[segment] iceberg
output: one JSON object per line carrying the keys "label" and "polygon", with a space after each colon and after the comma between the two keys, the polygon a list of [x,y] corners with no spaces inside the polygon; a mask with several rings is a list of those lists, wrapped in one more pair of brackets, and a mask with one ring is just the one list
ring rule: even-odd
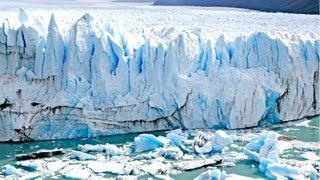
{"label": "iceberg", "polygon": [[[318,26],[318,17],[303,15],[297,17],[291,14],[264,14],[267,18],[262,21],[270,26],[262,28],[252,21],[260,22],[261,14],[252,12],[249,16],[243,12],[234,12],[226,13],[205,11],[210,18],[196,20],[192,18],[177,19],[164,13],[162,21],[173,18],[178,27],[158,27],[151,21],[158,21],[153,13],[146,13],[141,19],[133,18],[129,15],[137,10],[128,10],[121,14],[127,18],[119,18],[114,10],[110,9],[109,19],[105,17],[105,10],[72,11],[54,10],[52,15],[48,17],[46,10],[19,10],[0,11],[0,141],[18,141],[63,139],[93,137],[117,134],[163,130],[208,128],[235,129],[285,122],[319,114],[319,50],[320,38],[316,30]],[[187,12],[186,17],[200,17],[200,11]],[[230,28],[212,24],[230,22]],[[200,28],[205,23],[209,28]]]}

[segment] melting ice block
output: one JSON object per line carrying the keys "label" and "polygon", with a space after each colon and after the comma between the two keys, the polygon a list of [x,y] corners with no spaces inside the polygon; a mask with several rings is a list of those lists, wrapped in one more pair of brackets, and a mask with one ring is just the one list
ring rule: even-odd
{"label": "melting ice block", "polygon": [[162,141],[162,140],[158,138],[153,135],[149,134],[142,134],[137,137],[134,138],[135,151],[138,152],[146,151],[151,150],[153,150],[157,148],[161,147],[166,143]]}

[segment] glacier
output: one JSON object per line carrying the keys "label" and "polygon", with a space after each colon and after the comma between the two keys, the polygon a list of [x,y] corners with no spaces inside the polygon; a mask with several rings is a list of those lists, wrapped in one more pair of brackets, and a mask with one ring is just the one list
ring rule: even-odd
{"label": "glacier", "polygon": [[[21,10],[0,11],[0,141],[22,141],[95,137],[116,134],[175,129],[217,128],[222,129],[238,129],[278,123],[319,115],[319,85],[320,37],[317,31],[319,16],[301,15],[301,25],[306,20],[314,24],[305,27],[292,25],[286,33],[281,32],[271,33],[261,26],[236,35],[232,29],[223,33],[224,27],[216,27],[208,22],[208,27],[187,27],[185,21],[175,27],[155,26],[149,30],[147,25],[141,27],[140,19],[121,27],[116,26],[110,18],[106,21],[96,17],[94,12],[80,14],[81,10],[75,13],[62,12],[58,10],[47,18],[42,11],[37,10],[33,13]],[[270,15],[270,19],[283,17],[284,20],[295,19],[296,15],[276,13]],[[237,21],[224,14],[221,21],[229,20],[236,25]],[[267,13],[251,13],[257,20]],[[244,16],[245,21],[252,17],[241,12],[234,12]],[[124,11],[111,10],[115,17]],[[212,12],[195,10],[191,13],[205,13],[212,14]],[[204,23],[200,19],[194,26]],[[270,25],[271,31],[278,26]],[[216,12],[219,16],[224,13]]]}

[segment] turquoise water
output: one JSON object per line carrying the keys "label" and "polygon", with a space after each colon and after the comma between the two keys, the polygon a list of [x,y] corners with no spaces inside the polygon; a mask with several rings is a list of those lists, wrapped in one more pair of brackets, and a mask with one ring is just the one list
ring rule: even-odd
{"label": "turquoise water", "polygon": [[[16,162],[14,157],[16,154],[27,153],[33,152],[42,149],[52,149],[57,148],[70,149],[74,149],[80,144],[103,144],[107,143],[118,144],[122,144],[130,142],[133,142],[134,138],[140,134],[132,134],[120,135],[96,138],[92,138],[73,140],[66,140],[44,141],[33,142],[17,143],[0,143],[0,167],[6,164],[13,164]],[[320,116],[311,118],[309,124],[308,122],[308,127],[304,126],[297,126],[293,123],[289,123],[276,126],[268,128],[268,130],[272,130],[280,133],[287,136],[294,137],[298,140],[306,142],[319,142],[320,132],[319,128]],[[242,160],[237,163],[235,167],[225,167],[219,169],[225,170],[229,174],[235,174],[252,177],[253,178],[262,178],[266,179],[265,175],[260,172],[257,168],[259,164],[251,160]],[[196,177],[203,172],[204,172],[208,169],[202,168],[194,171],[184,172],[180,174],[170,175],[173,179],[192,179]],[[293,150],[289,150],[282,155],[289,155],[289,158],[292,158],[300,160],[299,157],[302,152],[298,152]],[[165,135],[165,132],[153,132],[151,133],[157,136],[160,135]],[[238,142],[239,147],[244,146],[245,143]],[[229,149],[235,152],[235,149],[231,148]],[[144,176],[143,179],[148,177],[149,176]]]}

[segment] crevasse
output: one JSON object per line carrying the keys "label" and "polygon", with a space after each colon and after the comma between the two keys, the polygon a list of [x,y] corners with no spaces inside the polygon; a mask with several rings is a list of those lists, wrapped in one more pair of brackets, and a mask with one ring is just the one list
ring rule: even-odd
{"label": "crevasse", "polygon": [[264,32],[256,32],[247,37],[239,37],[232,41],[226,41],[223,35],[217,39],[203,38],[202,33],[178,32],[177,36],[168,40],[165,36],[173,32],[174,28],[167,29],[161,40],[144,36],[144,42],[137,47],[133,46],[132,41],[125,33],[109,26],[102,27],[95,25],[93,17],[87,14],[78,19],[65,34],[60,33],[59,26],[52,15],[47,31],[43,31],[39,25],[29,23],[31,18],[21,10],[20,15],[21,27],[12,28],[9,20],[0,23],[0,141],[16,141],[91,137],[123,133],[151,131],[178,128],[188,129],[201,128],[220,128],[235,129],[294,120],[319,114],[319,40],[285,40],[271,37]]}

